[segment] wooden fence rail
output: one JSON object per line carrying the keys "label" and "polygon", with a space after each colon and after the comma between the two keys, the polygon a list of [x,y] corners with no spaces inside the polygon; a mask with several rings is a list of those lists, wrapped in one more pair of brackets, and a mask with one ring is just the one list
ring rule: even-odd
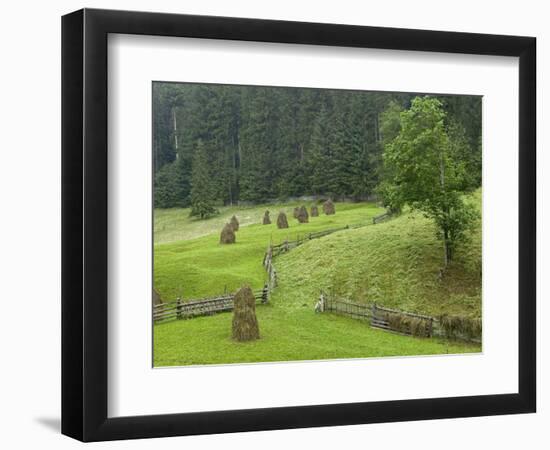
{"label": "wooden fence rail", "polygon": [[329,229],[316,232],[313,232],[302,235],[298,235],[297,239],[293,241],[289,241],[287,240],[279,244],[270,246],[272,254],[272,256],[277,256],[299,246],[308,241],[313,239],[317,239],[342,230],[350,229],[350,225],[346,225],[346,226],[338,228]]}
{"label": "wooden fence rail", "polygon": [[383,213],[374,217],[373,217],[372,221],[374,225],[375,224],[388,220],[392,217],[393,214],[391,212],[387,211]]}
{"label": "wooden fence rail", "polygon": [[[184,319],[215,314],[220,312],[231,311],[233,308],[233,302],[234,294],[226,294],[218,297],[187,301],[185,302],[180,299],[172,302],[159,304],[153,306],[153,321],[162,321],[176,319]],[[267,285],[262,289],[254,292],[254,296],[257,302],[264,304],[268,302],[269,290]]]}
{"label": "wooden fence rail", "polygon": [[[316,309],[317,312],[330,312],[356,319],[369,321],[371,327],[381,329],[406,335],[412,335],[422,337],[438,337],[462,340],[477,343],[481,343],[481,328],[479,328],[479,334],[475,333],[474,334],[455,331],[451,333],[443,326],[438,318],[426,315],[420,314],[389,308],[375,304],[361,304],[335,298],[328,295],[322,291]],[[461,319],[467,322],[468,319]]]}

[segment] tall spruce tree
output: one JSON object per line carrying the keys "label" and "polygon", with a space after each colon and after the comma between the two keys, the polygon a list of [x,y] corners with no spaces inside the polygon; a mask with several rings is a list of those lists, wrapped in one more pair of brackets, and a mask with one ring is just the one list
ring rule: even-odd
{"label": "tall spruce tree", "polygon": [[194,155],[191,182],[191,209],[190,216],[197,216],[202,220],[216,213],[216,208],[214,207],[215,197],[214,181],[208,168],[208,160],[204,144],[199,141]]}
{"label": "tall spruce tree", "polygon": [[[261,203],[269,199],[315,194],[360,200],[368,197],[376,185],[382,185],[387,176],[382,161],[382,148],[399,132],[401,110],[409,108],[413,94],[315,89],[163,83],[155,83],[153,87],[153,140],[156,207],[191,206],[193,167],[199,141],[205,147],[208,170],[215,178],[211,194],[211,205],[243,202]],[[462,161],[467,176],[463,185],[470,190],[481,184],[481,101],[479,97],[441,96],[442,108],[447,112],[446,131],[453,147],[452,151]]]}

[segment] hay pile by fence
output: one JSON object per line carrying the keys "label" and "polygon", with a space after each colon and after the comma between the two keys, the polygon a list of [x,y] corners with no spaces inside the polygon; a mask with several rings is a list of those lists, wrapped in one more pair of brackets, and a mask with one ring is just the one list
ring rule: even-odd
{"label": "hay pile by fence", "polygon": [[284,212],[280,212],[277,218],[277,227],[280,229],[287,228],[289,227],[286,215]]}
{"label": "hay pile by fence", "polygon": [[234,232],[239,230],[239,224],[238,220],[235,215],[233,215],[230,220],[230,224],[232,227]]}
{"label": "hay pile by fence", "polygon": [[223,229],[222,230],[220,237],[220,243],[223,244],[234,244],[236,240],[235,232],[234,231],[233,227],[230,223],[226,223]]}
{"label": "hay pile by fence", "polygon": [[159,305],[163,303],[163,302],[158,292],[154,287],[153,290],[153,305]]}
{"label": "hay pile by fence", "polygon": [[260,337],[259,332],[259,328],[255,310],[255,298],[250,286],[244,286],[238,290],[234,297],[234,304],[232,326],[232,338],[238,341],[248,341],[257,339]]}
{"label": "hay pile by fence", "polygon": [[312,217],[317,217],[319,216],[318,207],[316,205],[312,205],[310,210],[311,216]]}
{"label": "hay pile by fence", "polygon": [[441,315],[439,319],[440,328],[444,333],[447,338],[453,339],[462,337],[468,339],[481,339],[482,329],[482,323],[481,319],[472,319],[465,317],[457,316]]}
{"label": "hay pile by fence", "polygon": [[270,215],[269,215],[270,213],[267,209],[264,214],[263,220],[262,223],[264,225],[271,224]]}
{"label": "hay pile by fence", "polygon": [[333,202],[330,199],[323,203],[323,212],[327,215],[331,215],[335,214],[335,206]]}
{"label": "hay pile by fence", "polygon": [[296,217],[299,222],[302,223],[308,223],[309,216],[307,210],[305,206],[301,206],[298,211],[298,213]]}
{"label": "hay pile by fence", "polygon": [[387,313],[386,316],[390,328],[396,331],[404,333],[409,333],[413,336],[420,337],[429,337],[428,332],[429,328],[427,320],[417,317],[411,317],[406,315],[395,313]]}

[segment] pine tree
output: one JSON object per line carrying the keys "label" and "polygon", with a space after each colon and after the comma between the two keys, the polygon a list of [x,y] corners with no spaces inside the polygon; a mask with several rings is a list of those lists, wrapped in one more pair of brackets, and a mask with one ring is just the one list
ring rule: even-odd
{"label": "pine tree", "polygon": [[197,216],[202,220],[217,212],[214,206],[214,188],[213,179],[208,169],[208,163],[206,151],[203,142],[199,141],[193,160],[192,176],[191,181],[191,216]]}

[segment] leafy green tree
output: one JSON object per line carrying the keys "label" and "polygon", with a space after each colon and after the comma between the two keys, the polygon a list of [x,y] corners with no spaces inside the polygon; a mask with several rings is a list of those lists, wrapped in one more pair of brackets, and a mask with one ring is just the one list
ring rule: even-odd
{"label": "leafy green tree", "polygon": [[193,160],[193,164],[191,182],[191,216],[197,216],[202,220],[218,212],[214,206],[215,199],[213,179],[208,168],[208,161],[206,152],[203,142],[199,141]]}
{"label": "leafy green tree", "polygon": [[438,229],[438,235],[444,244],[444,262],[446,267],[453,258],[456,247],[464,237],[466,231],[472,223],[476,215],[475,211],[463,201],[462,189],[464,184],[464,172],[462,163],[454,152],[445,127],[446,114],[440,101],[433,97],[417,97],[413,101],[410,109],[400,114],[400,130],[397,136],[384,147],[384,164],[386,169],[388,194],[386,201],[390,207],[399,208],[405,204],[424,213],[424,215],[434,220]]}
{"label": "leafy green tree", "polygon": [[[397,194],[384,179],[392,179],[382,161],[383,147],[396,137],[401,128],[400,111],[410,107],[413,94],[319,89],[217,85],[155,82],[153,86],[153,157],[155,177],[155,207],[190,207],[193,165],[200,141],[205,148],[208,170],[212,177],[212,204],[234,204],[241,201],[260,203],[273,198],[285,199],[289,197],[312,194],[351,198],[361,200],[369,197],[377,185],[385,187],[384,199]],[[445,129],[453,159],[462,161],[464,170],[463,189],[474,189],[481,185],[481,98],[472,96],[438,96],[447,114]]]}

